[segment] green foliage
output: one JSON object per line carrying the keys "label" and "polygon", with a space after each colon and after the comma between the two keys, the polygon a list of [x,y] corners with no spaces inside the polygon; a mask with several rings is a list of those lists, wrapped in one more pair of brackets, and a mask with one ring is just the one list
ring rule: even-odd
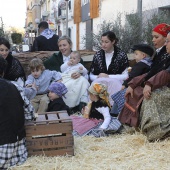
{"label": "green foliage", "polygon": [[12,33],[11,36],[12,40],[14,44],[21,44],[22,42],[22,34],[18,33]]}
{"label": "green foliage", "polygon": [[97,50],[99,50],[101,45],[100,43],[101,35],[105,32],[110,30],[114,30],[114,31],[116,35],[120,33],[119,32],[117,25],[119,24],[115,22],[115,26],[112,22],[108,22],[104,21],[103,24],[101,24],[99,31],[97,34],[93,33],[86,35],[82,37],[82,43],[87,44],[92,44],[93,47]]}
{"label": "green foliage", "polygon": [[2,28],[0,28],[0,37],[4,37],[4,32]]}
{"label": "green foliage", "polygon": [[141,24],[139,16],[135,13],[135,14],[126,15],[126,21],[124,27],[122,27],[122,29],[120,33],[118,34],[117,35],[119,39],[119,47],[125,51],[128,52],[131,46],[135,44],[137,44],[142,41],[141,32]]}
{"label": "green foliage", "polygon": [[153,28],[157,25],[161,23],[170,23],[170,19],[168,15],[168,11],[164,10],[160,12],[159,11],[159,15],[156,13],[153,14],[151,19],[148,19],[143,26],[143,38],[145,39],[148,44],[152,44],[152,38],[151,33]]}
{"label": "green foliage", "polygon": [[163,11],[159,12],[159,14],[156,12],[151,15],[149,19],[145,18],[144,17],[142,22],[142,16],[140,16],[136,13],[128,14],[126,14],[125,23],[126,24],[122,25],[122,14],[118,13],[116,20],[107,22],[105,21],[100,25],[99,30],[97,34],[93,33],[86,35],[82,37],[82,42],[85,44],[92,44],[92,45],[95,50],[99,50],[101,46],[100,42],[101,36],[104,32],[109,31],[109,30],[114,32],[119,40],[118,42],[118,46],[126,52],[129,52],[130,48],[135,44],[141,43],[144,42],[149,44],[152,45],[152,35],[151,37],[152,30],[157,24],[162,23],[169,23],[170,18],[168,16],[168,11]]}

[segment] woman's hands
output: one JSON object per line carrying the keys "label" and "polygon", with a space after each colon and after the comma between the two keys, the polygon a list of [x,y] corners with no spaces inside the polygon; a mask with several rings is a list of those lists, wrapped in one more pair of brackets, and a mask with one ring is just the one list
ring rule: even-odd
{"label": "woman's hands", "polygon": [[[143,92],[144,98],[149,99],[151,96],[151,87],[149,85],[145,85],[144,90],[143,88]],[[129,93],[133,99],[133,90],[129,85],[126,91],[125,96],[126,98]]]}
{"label": "woman's hands", "polygon": [[76,79],[80,77],[82,75],[80,73],[76,72],[77,73],[72,73],[71,76],[71,78]]}
{"label": "woman's hands", "polygon": [[98,78],[105,77],[109,77],[109,75],[104,73],[100,73],[98,76]]}
{"label": "woman's hands", "polygon": [[144,90],[143,88],[143,92],[144,98],[149,99],[151,96],[151,87],[149,85],[145,85]]}

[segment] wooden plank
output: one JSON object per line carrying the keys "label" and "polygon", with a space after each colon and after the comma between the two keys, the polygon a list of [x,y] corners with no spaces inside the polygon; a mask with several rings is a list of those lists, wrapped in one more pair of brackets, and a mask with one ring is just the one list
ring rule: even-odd
{"label": "wooden plank", "polygon": [[45,116],[46,115],[38,115],[37,119],[36,117],[36,122],[40,122],[38,121],[42,122],[40,121],[46,121],[47,120]]}
{"label": "wooden plank", "polygon": [[60,112],[62,113],[58,113],[59,117],[61,120],[61,122],[70,122],[71,120],[71,119],[68,114],[67,112]]}
{"label": "wooden plank", "polygon": [[72,133],[73,128],[72,127],[72,122],[67,122],[65,123],[48,124],[40,124],[36,125],[36,124],[33,126],[25,126],[26,132],[26,136],[30,136],[43,135],[53,134],[60,133]]}
{"label": "wooden plank", "polygon": [[44,113],[48,115],[49,114],[58,114],[58,111],[54,111],[50,112],[46,112]]}
{"label": "wooden plank", "polygon": [[66,119],[65,117],[64,119],[52,120],[48,121],[48,120],[43,121],[45,120],[39,121],[30,121],[25,123],[26,126],[33,126],[41,124],[47,125],[46,124],[60,123],[63,121],[64,122],[72,122],[71,118]]}
{"label": "wooden plank", "polygon": [[28,156],[42,155],[45,156],[54,156],[63,155],[67,155],[74,156],[74,148],[73,147],[69,147],[66,149],[56,150],[42,151],[44,150],[40,151],[34,151],[28,150]]}
{"label": "wooden plank", "polygon": [[74,24],[82,22],[81,21],[81,0],[74,0],[74,12],[73,10],[74,14]]}
{"label": "wooden plank", "polygon": [[42,138],[38,138],[32,139],[31,137],[27,137],[26,140],[27,149],[30,150],[28,149],[34,150],[41,149],[54,148],[67,147],[72,146],[74,145],[74,141],[73,136],[69,135],[67,136],[51,137]]}
{"label": "wooden plank", "polygon": [[59,121],[56,121],[60,119],[58,117],[56,113],[55,114],[47,114],[48,120],[49,122],[55,120],[58,124]]}
{"label": "wooden plank", "polygon": [[[34,126],[36,124],[44,124],[61,123],[62,121],[65,122],[72,122],[72,121],[68,114],[66,110],[62,110],[64,111],[59,111],[49,112],[39,113],[37,119],[33,121],[28,121],[24,124],[27,126]],[[63,115],[60,119],[59,115],[61,114]]]}
{"label": "wooden plank", "polygon": [[91,19],[99,17],[99,0],[91,0],[90,3],[90,17]]}

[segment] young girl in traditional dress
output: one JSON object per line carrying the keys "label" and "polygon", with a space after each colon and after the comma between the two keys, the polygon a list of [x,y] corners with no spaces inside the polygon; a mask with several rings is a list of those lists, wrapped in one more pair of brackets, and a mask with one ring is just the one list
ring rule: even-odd
{"label": "young girl in traditional dress", "polygon": [[73,134],[78,136],[91,135],[98,137],[107,135],[107,131],[113,130],[111,131],[115,132],[118,131],[121,125],[117,118],[113,118],[110,114],[109,112],[110,110],[110,105],[109,101],[108,96],[106,85],[98,83],[95,83],[91,85],[88,90],[89,91],[89,95],[91,102],[83,109],[82,110],[83,117],[73,116],[72,115],[73,123],[73,127],[74,131]]}

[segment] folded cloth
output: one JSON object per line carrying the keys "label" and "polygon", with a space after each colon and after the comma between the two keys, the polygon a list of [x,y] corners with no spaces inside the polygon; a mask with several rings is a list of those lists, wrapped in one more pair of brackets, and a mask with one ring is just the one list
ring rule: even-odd
{"label": "folded cloth", "polygon": [[78,132],[79,135],[81,135],[93,128],[98,125],[98,123],[103,121],[104,120],[90,119],[86,119],[86,118],[74,115],[69,116],[71,117],[73,124],[73,129]]}

